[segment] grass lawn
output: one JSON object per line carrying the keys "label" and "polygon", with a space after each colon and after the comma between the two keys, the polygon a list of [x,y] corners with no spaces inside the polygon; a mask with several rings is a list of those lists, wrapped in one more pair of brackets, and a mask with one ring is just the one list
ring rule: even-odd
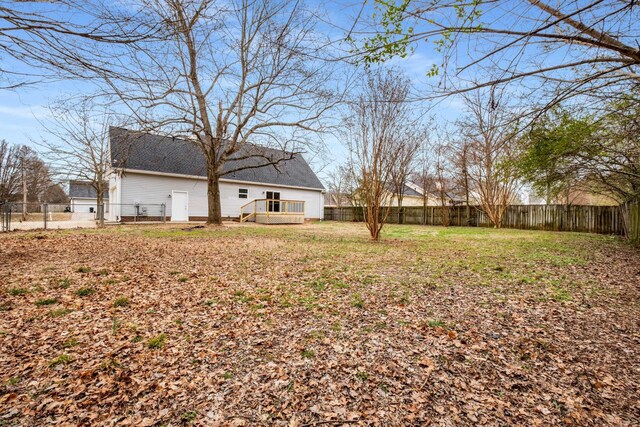
{"label": "grass lawn", "polygon": [[638,425],[640,418],[640,252],[609,236],[528,231],[408,226],[385,226],[382,243],[369,243],[363,224],[327,223],[299,226],[240,226],[183,230],[178,226],[125,226],[96,230],[9,233],[0,236],[0,425],[96,424],[101,425],[340,425],[344,423],[370,425]]}

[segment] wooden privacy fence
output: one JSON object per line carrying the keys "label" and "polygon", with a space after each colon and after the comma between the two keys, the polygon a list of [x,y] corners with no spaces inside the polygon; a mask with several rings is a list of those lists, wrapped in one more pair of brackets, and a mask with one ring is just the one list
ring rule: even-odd
{"label": "wooden privacy fence", "polygon": [[637,246],[640,246],[640,200],[637,200],[628,202],[620,206],[623,218],[624,229],[623,232],[631,242]]}
{"label": "wooden privacy fence", "polygon": [[[506,208],[501,227],[510,228],[556,231],[567,231],[597,233],[602,234],[625,234],[625,226],[623,222],[623,206],[547,205],[511,205]],[[430,206],[426,207],[414,207],[392,208],[387,219],[387,223],[404,224],[439,225],[464,226],[494,227],[487,215],[476,207],[456,206],[445,207],[439,206]],[[349,221],[363,221],[364,217],[363,207],[325,207],[324,214],[324,220]],[[638,234],[638,203],[634,209],[628,208],[632,217],[635,211],[636,231]]]}

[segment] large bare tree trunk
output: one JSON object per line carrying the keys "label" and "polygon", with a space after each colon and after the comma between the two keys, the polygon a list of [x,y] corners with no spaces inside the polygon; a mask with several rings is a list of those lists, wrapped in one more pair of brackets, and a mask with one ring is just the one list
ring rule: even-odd
{"label": "large bare tree trunk", "polygon": [[207,224],[216,225],[222,225],[222,220],[220,193],[219,176],[216,172],[216,168],[209,165],[208,170],[207,188],[208,204]]}
{"label": "large bare tree trunk", "polygon": [[98,225],[100,228],[104,227],[104,211],[105,213],[104,204],[104,199],[103,195],[104,191],[104,180],[102,176],[103,175],[99,175],[95,187],[97,191],[97,195],[96,200],[97,200],[98,220]]}
{"label": "large bare tree trunk", "polygon": [[423,196],[423,225],[426,225],[427,223],[427,211],[428,201],[426,193],[426,191],[425,189]]}

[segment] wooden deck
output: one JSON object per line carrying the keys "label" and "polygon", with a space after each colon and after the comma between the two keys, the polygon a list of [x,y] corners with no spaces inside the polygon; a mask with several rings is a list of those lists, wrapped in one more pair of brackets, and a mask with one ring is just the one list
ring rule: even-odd
{"label": "wooden deck", "polygon": [[263,224],[304,224],[304,214],[298,214],[266,213],[258,213],[255,217],[255,222]]}
{"label": "wooden deck", "polygon": [[304,224],[305,202],[296,200],[262,199],[256,199],[241,207],[240,218],[240,222],[244,222],[251,221],[262,224]]}

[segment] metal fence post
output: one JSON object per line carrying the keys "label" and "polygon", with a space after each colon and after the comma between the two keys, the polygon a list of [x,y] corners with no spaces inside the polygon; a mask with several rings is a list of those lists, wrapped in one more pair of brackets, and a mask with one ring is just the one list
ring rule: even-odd
{"label": "metal fence post", "polygon": [[167,204],[163,203],[161,205],[161,219],[163,223],[166,223],[166,205]]}
{"label": "metal fence post", "polygon": [[47,227],[47,223],[48,217],[47,219],[48,204],[44,203],[46,204],[43,204],[44,223],[44,228],[46,231]]}

